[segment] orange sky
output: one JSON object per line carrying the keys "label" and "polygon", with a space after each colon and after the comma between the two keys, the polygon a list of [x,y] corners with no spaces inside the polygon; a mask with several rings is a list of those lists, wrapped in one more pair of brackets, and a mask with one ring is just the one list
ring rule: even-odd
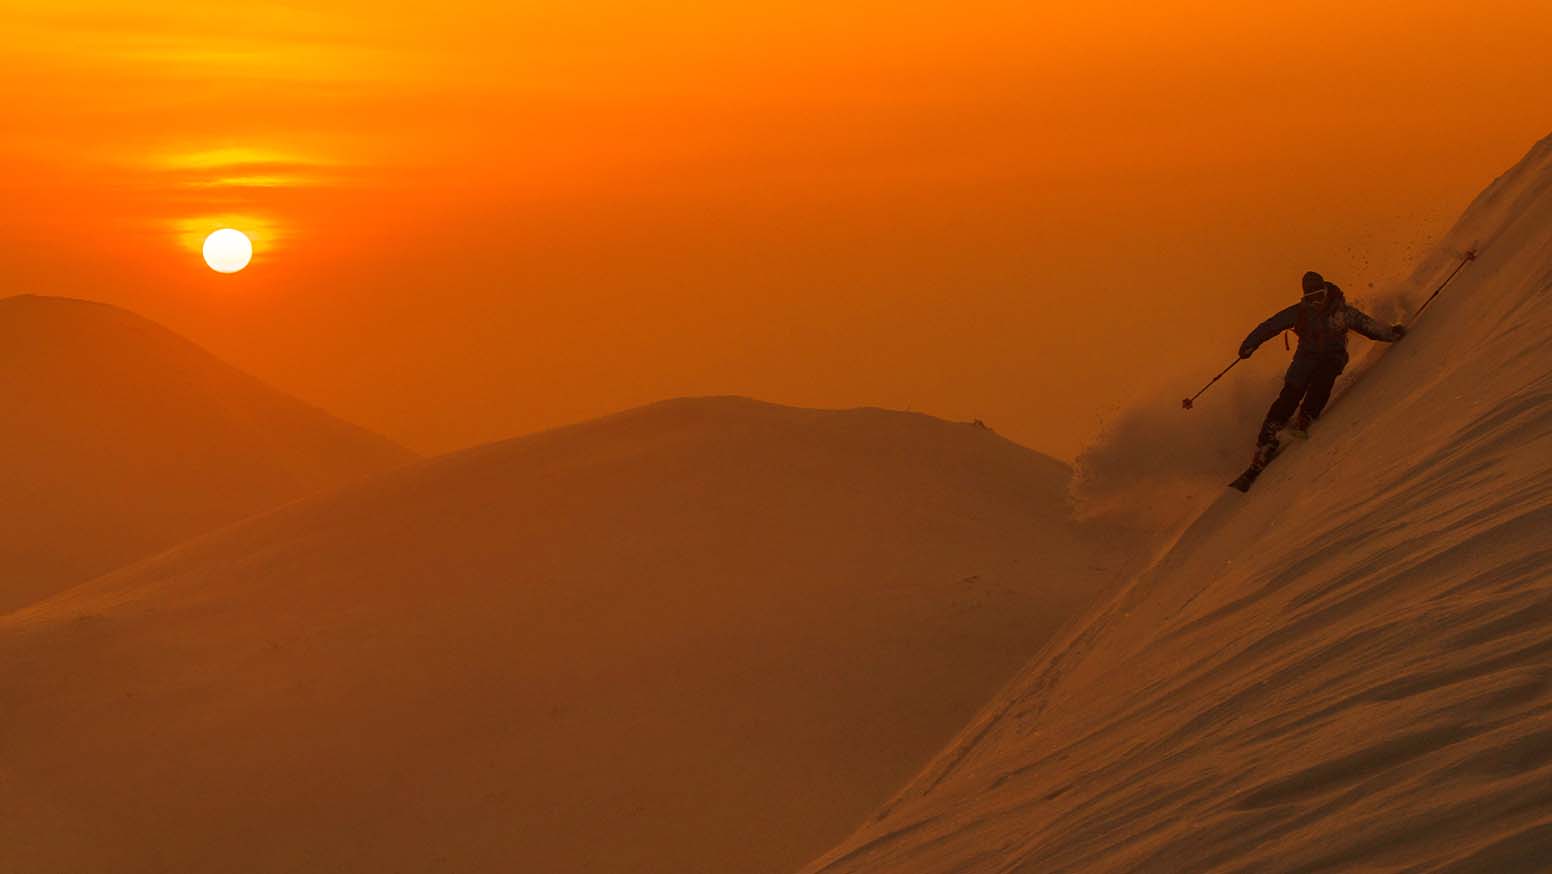
{"label": "orange sky", "polygon": [[[448,450],[680,394],[734,393],[805,405],[907,407],[953,418],[979,417],[1015,440],[1069,459],[1113,410],[1144,391],[1179,397],[1228,361],[1250,325],[1292,298],[1300,272],[1319,268],[1356,295],[1396,275],[1484,184],[1552,129],[1552,5],[1542,2],[1341,3],[964,2],[728,3],[713,11],[682,2],[469,3],[194,4],[0,0],[0,100],[6,108],[0,152],[0,292],[66,294],[122,304],[170,326],[273,384],[424,451]],[[258,251],[248,271],[218,276],[200,262],[198,241],[222,224],[248,231]]]}

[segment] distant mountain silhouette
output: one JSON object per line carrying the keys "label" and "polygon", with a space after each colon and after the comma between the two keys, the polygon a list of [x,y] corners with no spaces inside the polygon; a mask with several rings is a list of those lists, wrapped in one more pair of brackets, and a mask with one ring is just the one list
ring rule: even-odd
{"label": "distant mountain silhouette", "polygon": [[0,553],[0,613],[202,533],[293,499],[404,463],[413,456],[399,446],[273,390],[162,327],[119,308],[78,300],[25,295],[0,299]]}
{"label": "distant mountain silhouette", "polygon": [[674,401],[435,459],[249,520],[0,620],[0,663],[30,666],[0,673],[6,767],[0,794],[0,869],[34,872],[108,870],[675,872],[787,872],[841,836],[914,770],[1061,625],[1105,590],[1117,560],[1068,519],[1068,467],[972,425],[883,410],[814,411],[725,397]]}

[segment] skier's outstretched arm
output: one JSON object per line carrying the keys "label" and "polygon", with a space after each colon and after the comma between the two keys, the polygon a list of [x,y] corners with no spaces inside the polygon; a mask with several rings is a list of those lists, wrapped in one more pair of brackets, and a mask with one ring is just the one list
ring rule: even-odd
{"label": "skier's outstretched arm", "polygon": [[1379,323],[1370,316],[1355,307],[1348,306],[1348,324],[1350,328],[1371,339],[1386,342],[1394,342],[1402,338],[1406,334],[1405,326],[1399,323],[1387,327]]}
{"label": "skier's outstretched arm", "polygon": [[1293,328],[1295,324],[1298,304],[1282,310],[1260,324],[1246,337],[1239,350],[1239,357],[1249,358],[1259,346],[1279,333]]}

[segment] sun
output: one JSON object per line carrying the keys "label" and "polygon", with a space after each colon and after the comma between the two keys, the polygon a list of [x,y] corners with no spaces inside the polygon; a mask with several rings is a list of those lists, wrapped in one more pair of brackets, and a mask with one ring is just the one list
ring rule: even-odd
{"label": "sun", "polygon": [[203,255],[207,264],[215,271],[228,274],[240,271],[250,263],[253,252],[252,244],[248,237],[240,231],[228,227],[213,232],[206,237],[203,246]]}

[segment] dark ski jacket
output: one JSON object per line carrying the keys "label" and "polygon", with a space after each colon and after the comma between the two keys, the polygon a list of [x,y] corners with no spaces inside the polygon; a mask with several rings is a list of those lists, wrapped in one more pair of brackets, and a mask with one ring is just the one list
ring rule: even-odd
{"label": "dark ski jacket", "polygon": [[1293,330],[1298,338],[1298,344],[1289,373],[1290,379],[1320,363],[1345,365],[1347,360],[1347,331],[1353,330],[1371,339],[1392,342],[1400,338],[1391,328],[1382,325],[1365,313],[1346,303],[1344,294],[1334,285],[1328,285],[1327,301],[1319,305],[1301,302],[1282,310],[1256,327],[1245,339],[1240,349],[1242,357],[1246,357],[1263,343],[1284,331]]}

